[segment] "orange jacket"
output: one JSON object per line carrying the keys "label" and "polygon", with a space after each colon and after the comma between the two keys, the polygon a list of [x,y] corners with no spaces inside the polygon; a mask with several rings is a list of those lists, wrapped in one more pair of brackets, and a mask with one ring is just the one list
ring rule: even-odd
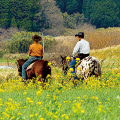
{"label": "orange jacket", "polygon": [[30,44],[29,51],[29,55],[32,56],[36,56],[43,57],[43,49],[42,45],[38,44],[40,43],[35,43],[31,45]]}

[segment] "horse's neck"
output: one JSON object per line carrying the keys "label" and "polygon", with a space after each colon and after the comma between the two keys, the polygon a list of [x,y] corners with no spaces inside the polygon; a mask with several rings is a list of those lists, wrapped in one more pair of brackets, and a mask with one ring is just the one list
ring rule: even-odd
{"label": "horse's neck", "polygon": [[26,61],[25,62],[24,60],[20,62],[20,66],[22,66]]}

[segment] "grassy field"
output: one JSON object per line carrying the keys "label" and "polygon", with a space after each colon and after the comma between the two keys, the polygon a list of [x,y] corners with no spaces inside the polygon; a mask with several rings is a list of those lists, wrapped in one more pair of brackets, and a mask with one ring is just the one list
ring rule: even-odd
{"label": "grassy field", "polygon": [[[68,82],[69,76],[65,76],[62,72],[62,68],[58,67],[52,67],[52,78],[51,83],[46,84],[45,90],[42,89],[40,82],[36,80],[36,83],[33,84],[32,79],[28,84],[24,84],[19,76],[18,77],[17,69],[0,69],[0,119],[3,120],[68,120],[106,120],[120,120],[120,45],[114,46],[105,48],[91,51],[91,55],[97,58],[101,63],[102,73],[101,80],[97,81],[93,75],[87,82],[79,82],[77,88],[70,82]],[[13,55],[12,63],[14,63],[17,55]],[[6,59],[4,57],[2,61]],[[63,84],[60,83],[63,81]]]}

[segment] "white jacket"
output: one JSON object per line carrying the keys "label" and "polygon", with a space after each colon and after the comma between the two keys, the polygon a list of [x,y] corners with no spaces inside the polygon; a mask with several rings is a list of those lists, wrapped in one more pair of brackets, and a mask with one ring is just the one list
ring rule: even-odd
{"label": "white jacket", "polygon": [[76,46],[74,48],[72,55],[74,57],[76,56],[76,52],[78,54],[82,53],[85,54],[89,54],[90,53],[90,49],[89,42],[83,39],[81,39],[81,40],[77,42]]}

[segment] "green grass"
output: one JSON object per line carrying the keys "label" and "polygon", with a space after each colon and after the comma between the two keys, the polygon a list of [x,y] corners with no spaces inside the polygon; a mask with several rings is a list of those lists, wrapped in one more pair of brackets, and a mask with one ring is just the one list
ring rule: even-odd
{"label": "green grass", "polygon": [[[120,74],[115,71],[108,72],[103,74],[101,77],[101,81],[94,80],[94,78],[91,78],[90,81],[85,82],[81,83],[81,81],[76,88],[73,84],[74,83],[68,82],[68,78],[56,70],[53,71],[56,76],[53,77],[50,85],[44,90],[41,88],[40,83],[33,84],[31,81],[29,84],[25,84],[22,82],[20,82],[21,78],[14,74],[17,72],[16,69],[12,69],[14,70],[8,72],[9,73],[5,76],[7,81],[3,81],[0,85],[0,119],[11,120],[11,119],[26,120],[60,120],[66,120],[64,119],[75,120],[81,119],[84,120],[104,120],[102,119],[109,120],[119,120],[120,118],[120,78]],[[1,70],[2,73],[6,73],[7,71],[8,70]],[[60,84],[62,79],[65,83],[62,85]]]}
{"label": "green grass", "polygon": [[[80,119],[85,120],[104,120],[102,119],[110,120],[114,119],[115,120],[119,120],[120,118],[120,93],[119,89],[101,89],[96,91],[92,90],[85,90],[74,88],[73,89],[67,90],[62,89],[58,92],[57,88],[55,91],[51,91],[47,90],[41,92],[41,95],[36,95],[37,90],[30,90],[25,93],[24,91],[8,93],[5,92],[1,94],[0,95],[2,95],[2,103],[0,111],[0,116],[6,120],[8,120],[14,116],[16,118],[14,119],[34,120],[40,120],[38,119],[43,118],[46,120],[57,120],[64,120],[69,118],[71,120],[76,120]],[[8,117],[10,118],[4,117],[3,112],[4,112],[10,116]],[[37,106],[38,102],[42,102],[39,105],[38,104]],[[32,100],[27,100],[28,98]],[[11,106],[12,107],[14,108],[12,110]]]}
{"label": "green grass", "polygon": [[[106,49],[100,50],[91,51],[91,55],[94,56],[100,60],[102,64],[102,74],[100,82],[93,77],[89,78],[88,82],[80,82],[76,88],[71,82],[68,81],[68,77],[62,74],[62,68],[52,67],[52,78],[51,83],[44,91],[41,87],[39,82],[34,85],[31,81],[29,84],[25,84],[19,81],[22,79],[17,75],[17,69],[1,69],[0,72],[0,120],[56,120],[67,120],[65,119],[74,120],[120,120],[120,55],[119,57],[120,46],[115,47],[111,47]],[[63,79],[63,85],[60,83]]]}

